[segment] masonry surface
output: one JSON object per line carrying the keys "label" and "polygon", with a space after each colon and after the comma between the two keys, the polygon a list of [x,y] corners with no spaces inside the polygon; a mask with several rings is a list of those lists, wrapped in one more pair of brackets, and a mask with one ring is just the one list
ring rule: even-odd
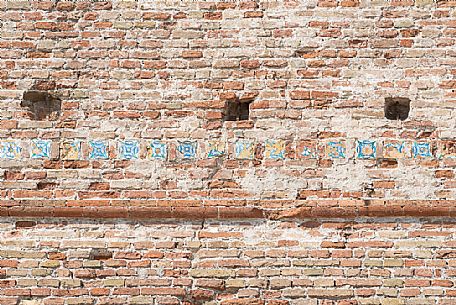
{"label": "masonry surface", "polygon": [[456,304],[454,272],[456,197],[454,171],[456,164],[456,0],[420,0],[180,1],[14,1],[0,1],[0,304],[116,304],[249,305],[387,305]]}

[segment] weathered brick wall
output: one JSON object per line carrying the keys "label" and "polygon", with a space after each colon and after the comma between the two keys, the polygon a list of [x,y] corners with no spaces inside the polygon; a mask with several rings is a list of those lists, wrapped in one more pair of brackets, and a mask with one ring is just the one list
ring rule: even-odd
{"label": "weathered brick wall", "polygon": [[456,273],[455,247],[456,227],[454,220],[422,221],[415,219],[352,222],[348,221],[318,221],[276,222],[272,221],[192,222],[160,221],[154,222],[106,221],[102,222],[47,219],[31,222],[8,219],[0,223],[1,248],[0,253],[0,304],[144,304],[169,305],[174,304],[241,305],[453,305],[456,301],[455,277]]}
{"label": "weathered brick wall", "polygon": [[[454,198],[454,160],[456,145],[454,139],[455,61],[456,10],[454,1],[328,1],[307,0],[278,2],[131,1],[97,2],[1,1],[1,55],[1,167],[4,179],[0,185],[2,198],[16,200],[55,200],[79,204],[81,200],[118,200],[141,199],[153,202],[164,199],[206,201],[211,205],[244,205],[251,200],[327,198],[444,199]],[[384,117],[385,98],[400,97],[410,99],[411,108],[408,120],[389,120]],[[250,121],[223,122],[226,103],[233,100],[250,101]],[[35,104],[41,110],[34,114],[31,105]]]}
{"label": "weathered brick wall", "polygon": [[[455,104],[456,98],[456,2],[452,0],[316,0],[287,1],[87,1],[10,1],[0,2],[0,303],[11,304],[113,304],[302,305],[388,305],[455,304],[452,276],[456,208],[454,168],[456,164]],[[445,222],[432,222],[442,216]]]}

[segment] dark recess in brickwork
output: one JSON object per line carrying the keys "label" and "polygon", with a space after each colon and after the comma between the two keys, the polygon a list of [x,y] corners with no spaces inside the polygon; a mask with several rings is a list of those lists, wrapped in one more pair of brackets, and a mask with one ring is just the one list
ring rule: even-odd
{"label": "dark recess in brickwork", "polygon": [[39,85],[37,90],[33,89],[24,93],[23,98],[21,102],[21,106],[28,109],[30,118],[34,120],[57,120],[60,114],[61,108],[61,100],[52,94],[47,91],[43,90],[39,90]]}
{"label": "dark recess in brickwork", "polygon": [[18,221],[15,223],[15,227],[18,228],[28,228],[33,227],[37,224],[36,223],[35,221]]}
{"label": "dark recess in brickwork", "polygon": [[410,99],[401,97],[387,97],[389,98],[385,98],[385,108],[384,106],[385,117],[390,120],[404,120],[408,118],[410,110]]}
{"label": "dark recess in brickwork", "polygon": [[250,104],[252,100],[245,101],[241,101],[238,99],[234,99],[236,100],[231,100],[227,101],[225,111],[225,121],[234,121],[249,120],[250,110]]}

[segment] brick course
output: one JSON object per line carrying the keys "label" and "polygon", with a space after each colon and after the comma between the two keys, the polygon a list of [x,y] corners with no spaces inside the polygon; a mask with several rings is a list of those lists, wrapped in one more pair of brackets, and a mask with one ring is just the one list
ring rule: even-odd
{"label": "brick course", "polygon": [[109,221],[81,219],[54,219],[44,218],[31,222],[13,218],[1,220],[2,248],[0,252],[0,304],[187,304],[221,304],[225,305],[254,304],[284,305],[291,304],[330,305],[365,304],[454,304],[454,263],[456,227],[453,220],[447,218],[421,220],[416,218],[365,219],[361,221],[320,220],[286,221],[208,221],[144,220],[140,222],[123,220]]}

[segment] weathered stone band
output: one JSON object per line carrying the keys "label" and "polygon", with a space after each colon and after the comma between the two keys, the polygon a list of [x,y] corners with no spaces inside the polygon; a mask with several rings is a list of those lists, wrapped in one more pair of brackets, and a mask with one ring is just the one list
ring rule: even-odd
{"label": "weathered stone band", "polygon": [[[230,206],[185,206],[186,203],[194,205],[195,199],[188,202],[182,200],[178,203],[171,201],[133,201],[129,202],[121,201],[107,201],[102,205],[98,205],[92,201],[46,201],[40,200],[2,201],[0,209],[0,217],[66,217],[89,218],[158,219],[170,218],[179,219],[270,219],[277,220],[315,218],[336,218],[379,217],[456,217],[456,200],[375,200],[336,200],[270,201],[259,201],[245,202],[245,206],[236,207]],[[274,206],[282,205],[282,208],[270,208]]]}

